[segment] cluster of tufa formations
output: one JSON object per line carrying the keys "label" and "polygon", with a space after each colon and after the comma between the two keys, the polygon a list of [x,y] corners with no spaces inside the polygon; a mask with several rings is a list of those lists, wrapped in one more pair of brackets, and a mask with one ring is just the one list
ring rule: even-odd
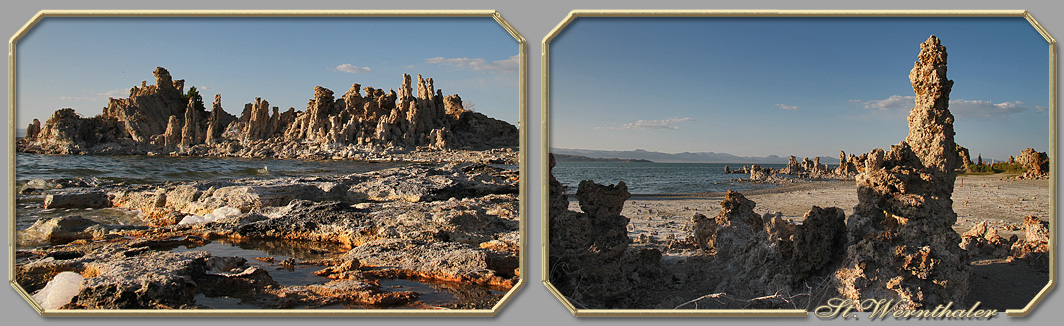
{"label": "cluster of tufa formations", "polygon": [[[625,185],[603,186],[584,180],[576,193],[581,211],[570,211],[560,183],[550,176],[550,221],[549,276],[552,284],[580,308],[786,308],[812,309],[829,298],[895,300],[908,309],[923,309],[949,303],[962,304],[968,291],[972,257],[1011,255],[1014,259],[1046,260],[1048,249],[1048,223],[1030,215],[1025,222],[1026,239],[1005,239],[984,223],[962,236],[952,229],[958,218],[951,199],[958,170],[970,162],[966,149],[954,143],[954,118],[947,107],[953,82],[946,77],[947,50],[934,35],[920,45],[920,54],[909,75],[917,99],[908,118],[909,132],[906,138],[886,151],[879,149],[858,156],[840,153],[840,165],[833,170],[815,160],[799,162],[793,157],[786,168],[772,171],[756,166],[735,171],[765,180],[777,173],[816,177],[851,177],[856,181],[858,203],[849,217],[841,208],[813,206],[798,225],[783,219],[780,213],[755,214],[755,203],[736,192],[728,192],[716,217],[695,213],[688,228],[692,236],[668,243],[668,251],[685,246],[699,253],[662,255],[661,249],[642,245],[627,238],[629,219],[619,214],[629,194]],[[1032,150],[1024,152],[1023,165],[1044,165],[1044,158]]]}
{"label": "cluster of tufa formations", "polygon": [[207,111],[199,94],[192,87],[186,94],[183,80],[174,80],[166,69],[159,67],[154,72],[156,84],[131,88],[129,98],[111,99],[100,115],[86,119],[68,108],[57,110],[43,125],[36,118],[27,128],[26,136],[17,143],[18,152],[57,154],[158,154],[294,158],[371,158],[383,151],[461,149],[478,150],[517,146],[519,134],[516,126],[464,108],[459,95],[444,96],[441,90],[435,89],[431,78],[423,79],[418,75],[416,94],[409,75],[404,74],[398,93],[355,84],[338,99],[331,90],[318,86],[305,111],[292,109],[282,112],[262,98],[246,105],[238,118],[221,108],[221,96],[216,94],[211,111]]}
{"label": "cluster of tufa formations", "polygon": [[840,151],[839,163],[835,168],[831,168],[826,164],[821,163],[819,156],[811,160],[807,157],[800,161],[794,156],[790,156],[786,167],[778,169],[756,165],[744,166],[739,169],[733,170],[726,166],[724,173],[733,173],[750,174],[748,181],[781,183],[787,181],[787,179],[776,176],[780,174],[793,176],[806,179],[828,179],[851,180],[864,169],[858,163],[867,159],[867,153],[860,156],[851,155],[847,157],[845,151]]}

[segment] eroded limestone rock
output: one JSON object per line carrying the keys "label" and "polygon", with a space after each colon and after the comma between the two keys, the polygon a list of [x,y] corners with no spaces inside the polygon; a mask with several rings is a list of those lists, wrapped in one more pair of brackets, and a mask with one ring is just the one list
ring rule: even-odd
{"label": "eroded limestone rock", "polygon": [[1048,155],[1044,152],[1038,152],[1032,148],[1024,149],[1019,156],[1015,157],[1015,162],[1020,164],[1027,170],[1024,175],[1025,178],[1046,178],[1049,174],[1049,162]]}
{"label": "eroded limestone rock", "polygon": [[703,269],[722,275],[713,293],[726,293],[735,297],[749,299],[768,295],[796,293],[803,290],[813,276],[825,277],[843,258],[842,248],[845,241],[845,215],[841,209],[833,207],[825,209],[814,206],[804,217],[802,224],[794,225],[785,221],[777,214],[767,213],[761,217],[753,211],[757,204],[737,192],[729,192],[721,203],[722,210],[714,219],[706,219],[699,214],[695,216],[695,237],[698,245],[715,249],[714,259]]}
{"label": "eroded limestone rock", "polygon": [[49,194],[45,197],[44,206],[45,209],[56,208],[101,208],[110,207],[111,203],[107,194],[101,191],[81,190],[73,191],[57,192]]}
{"label": "eroded limestone rock", "polygon": [[32,225],[24,231],[18,234],[18,242],[23,245],[39,242],[45,242],[53,244],[63,244],[80,239],[92,239],[93,235],[89,231],[90,228],[99,224],[95,222],[77,215],[67,216],[38,220]]}
{"label": "eroded limestone rock", "polygon": [[508,177],[516,171],[502,170],[491,173],[462,172],[465,166],[452,164],[439,167],[419,166],[403,167],[352,175],[303,178],[288,177],[263,180],[213,181],[203,181],[154,186],[115,187],[107,190],[110,206],[141,210],[151,225],[164,226],[178,223],[185,214],[204,216],[222,207],[236,208],[244,212],[261,211],[286,206],[299,199],[318,202],[333,201],[350,205],[370,201],[384,201],[401,200],[409,202],[426,202],[456,198],[478,197],[493,194],[518,194],[516,180]]}
{"label": "eroded limestone rock", "polygon": [[997,229],[989,226],[985,220],[978,224],[968,231],[961,235],[961,240],[960,247],[967,251],[969,256],[973,259],[978,258],[1001,258],[1009,255],[1013,244],[1018,240],[1014,235],[1011,239],[1007,239],[999,235]]}
{"label": "eroded limestone rock", "polygon": [[38,119],[34,119],[27,127],[26,132],[24,138],[30,140],[35,140],[41,130],[41,124]]}
{"label": "eroded limestone rock", "polygon": [[630,197],[624,182],[614,185],[599,185],[589,180],[581,181],[575,194],[583,212],[566,210],[568,203],[561,191],[561,185],[551,175],[550,192],[549,255],[550,283],[574,302],[587,307],[623,307],[639,301],[640,294],[664,285],[660,251],[653,249],[634,249],[629,246],[631,241],[627,234],[628,218],[620,215],[625,200]]}
{"label": "eroded limestone rock", "polygon": [[1048,255],[1050,251],[1049,225],[1049,221],[1044,221],[1034,216],[1026,216],[1024,222],[1024,237],[1016,241],[1011,248],[1013,257],[1020,259],[1044,262],[1043,266],[1048,266]]}
{"label": "eroded limestone rock", "polygon": [[[969,170],[969,166],[973,164],[970,158],[969,150],[966,148],[958,144],[957,149],[961,166],[957,168],[957,172],[966,172]],[[1013,158],[1010,155],[1010,164]]]}
{"label": "eroded limestone rock", "polygon": [[969,259],[965,251],[960,248],[961,237],[951,228],[958,218],[952,207],[953,186],[960,160],[954,140],[953,117],[948,109],[949,93],[953,83],[946,76],[946,49],[936,37],[932,36],[921,45],[919,57],[910,73],[910,80],[917,98],[909,116],[909,133],[905,141],[891,147],[890,151],[874,150],[867,158],[864,171],[857,176],[858,202],[847,222],[849,243],[843,265],[835,276],[842,285],[841,294],[848,299],[905,299],[910,309],[962,301],[968,291]]}
{"label": "eroded limestone rock", "polygon": [[445,96],[434,86],[431,78],[418,77],[416,97],[409,76],[404,74],[400,94],[367,87],[365,98],[360,94],[356,83],[340,98],[334,98],[331,90],[318,86],[304,113],[292,109],[282,112],[261,98],[247,104],[239,119],[225,112],[220,105],[220,95],[216,95],[212,111],[208,113],[197,93],[183,94],[183,80],[174,81],[167,70],[160,67],[155,70],[156,84],[131,88],[128,99],[112,99],[100,115],[90,118],[79,117],[71,108],[58,110],[43,124],[30,125],[24,138],[18,141],[17,150],[21,152],[56,154],[145,154],[158,152],[187,155],[301,158],[318,155],[328,158],[357,158],[356,154],[394,148],[431,150],[470,149],[480,150],[504,147],[516,147],[519,135],[516,126],[463,108],[458,95]]}

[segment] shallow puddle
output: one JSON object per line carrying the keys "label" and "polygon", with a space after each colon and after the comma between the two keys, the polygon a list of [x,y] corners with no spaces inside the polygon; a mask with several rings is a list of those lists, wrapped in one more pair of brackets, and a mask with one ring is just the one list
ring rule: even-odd
{"label": "shallow puddle", "polygon": [[419,300],[422,304],[413,308],[440,307],[456,309],[491,309],[505,293],[483,287],[465,284],[445,282],[434,283],[400,279],[380,280],[381,287],[389,291],[413,291],[421,293]]}
{"label": "shallow puddle", "polygon": [[454,294],[438,289],[439,285],[402,279],[390,279],[388,280],[380,280],[379,285],[385,290],[394,292],[407,291],[412,291],[421,293],[419,300],[425,304],[431,306],[444,306],[459,299]]}
{"label": "shallow puddle", "polygon": [[233,297],[224,296],[210,297],[202,293],[198,293],[194,298],[197,305],[214,309],[265,309],[254,304],[244,303],[241,299]]}
{"label": "shallow puddle", "polygon": [[[174,252],[203,251],[209,252],[214,256],[225,256],[240,257],[246,259],[250,265],[265,269],[275,281],[284,286],[323,284],[331,280],[330,279],[312,274],[324,268],[323,266],[294,264],[290,265],[281,265],[282,261],[291,258],[301,261],[320,259],[338,255],[342,252],[340,247],[335,245],[325,245],[311,242],[297,241],[239,241],[216,240],[204,245],[198,246],[181,245],[168,250]],[[255,258],[272,257],[272,261],[260,261]]]}
{"label": "shallow puddle", "polygon": [[[313,274],[327,266],[297,264],[291,265],[281,265],[281,261],[292,258],[298,261],[314,260],[335,257],[343,253],[344,249],[338,245],[304,241],[276,240],[261,240],[239,241],[221,239],[202,245],[182,245],[170,247],[157,247],[156,250],[168,250],[173,252],[206,251],[215,256],[232,256],[245,258],[249,264],[266,270],[274,280],[283,286],[292,286],[324,284],[332,280]],[[413,291],[419,293],[419,302],[407,306],[391,307],[334,304],[315,309],[412,309],[442,307],[451,308],[459,308],[490,309],[504,293],[475,285],[452,283],[440,283],[401,279],[382,279],[377,282],[382,289],[391,292]],[[223,295],[212,291],[211,295],[200,293],[196,295],[196,305],[216,309],[263,309],[252,301],[233,296]],[[262,261],[255,258],[272,257],[273,261]],[[300,309],[306,307],[294,307]]]}

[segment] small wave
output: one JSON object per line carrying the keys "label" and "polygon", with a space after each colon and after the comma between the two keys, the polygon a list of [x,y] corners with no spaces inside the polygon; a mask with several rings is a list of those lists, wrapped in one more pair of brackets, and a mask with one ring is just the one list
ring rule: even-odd
{"label": "small wave", "polygon": [[33,179],[55,179],[79,177],[94,177],[113,182],[122,182],[132,184],[149,184],[173,181],[227,180],[258,177],[266,175],[272,177],[285,176],[332,175],[367,172],[405,165],[408,163],[388,163],[330,160],[255,159],[245,158],[119,156],[63,155],[49,155],[17,153],[16,179],[23,183]]}

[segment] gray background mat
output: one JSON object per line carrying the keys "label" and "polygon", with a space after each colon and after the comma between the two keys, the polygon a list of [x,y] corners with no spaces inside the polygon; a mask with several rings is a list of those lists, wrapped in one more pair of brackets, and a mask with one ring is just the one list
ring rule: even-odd
{"label": "gray background mat", "polygon": [[[541,41],[572,9],[909,9],[1014,9],[1027,10],[1058,40],[1064,38],[1064,6],[1061,1],[921,1],[901,0],[859,3],[850,1],[733,1],[639,1],[625,0],[603,1],[479,1],[475,0],[441,1],[412,0],[398,1],[216,1],[191,0],[167,2],[125,1],[6,1],[0,10],[0,34],[7,40],[41,9],[313,9],[317,10],[398,9],[497,9],[527,40],[528,69],[527,112],[522,121],[529,126],[527,138],[529,169],[526,180],[531,181],[527,198],[527,256],[526,283],[495,318],[425,317],[374,318],[360,317],[180,317],[90,317],[41,317],[7,284],[0,286],[0,298],[4,325],[36,324],[69,325],[187,325],[191,323],[223,323],[233,325],[288,325],[294,323],[321,325],[348,325],[358,323],[371,323],[391,325],[476,325],[495,324],[518,325],[640,325],[650,323],[676,325],[700,325],[719,322],[746,324],[815,323],[823,322],[814,317],[796,318],[717,318],[699,317],[650,320],[646,318],[578,318],[572,316],[541,283],[541,248],[542,196],[540,167],[542,144]],[[1063,299],[1054,290],[1032,314],[1025,318],[1004,317],[989,321],[971,321],[967,323],[1017,323],[1057,324],[1064,318]],[[6,158],[3,162],[3,185],[0,197],[8,198],[8,162]],[[0,139],[7,151],[9,125],[4,124]],[[3,250],[4,280],[7,275],[8,252]],[[839,323],[867,323],[871,321],[863,320],[834,320]],[[5,110],[8,100],[7,83],[3,95]],[[9,241],[6,229],[0,241],[6,245]],[[5,63],[4,76],[7,81],[8,68]],[[6,207],[3,214],[8,219]]]}

